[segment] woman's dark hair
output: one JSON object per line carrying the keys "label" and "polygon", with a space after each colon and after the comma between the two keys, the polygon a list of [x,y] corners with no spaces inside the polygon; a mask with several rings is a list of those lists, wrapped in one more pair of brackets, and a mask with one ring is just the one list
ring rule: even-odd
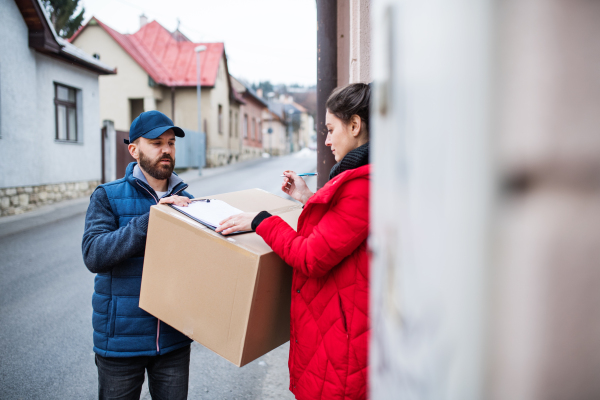
{"label": "woman's dark hair", "polygon": [[364,123],[366,127],[366,132],[369,133],[369,115],[371,91],[370,85],[362,83],[354,83],[342,87],[336,88],[329,97],[326,103],[326,107],[329,112],[346,123],[349,123],[353,115],[358,115]]}

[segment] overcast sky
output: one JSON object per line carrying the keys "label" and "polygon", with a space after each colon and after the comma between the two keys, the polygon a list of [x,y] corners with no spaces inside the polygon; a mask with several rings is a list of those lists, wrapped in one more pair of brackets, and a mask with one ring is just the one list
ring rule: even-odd
{"label": "overcast sky", "polygon": [[268,80],[274,83],[298,83],[302,85],[316,85],[316,0],[310,0],[110,0],[82,0],[80,4],[85,7],[85,23],[93,16],[122,33],[135,33],[139,28],[139,17],[143,12],[150,21],[155,20],[172,32],[180,19],[180,30],[194,42],[224,42],[230,73],[235,76],[253,82]]}

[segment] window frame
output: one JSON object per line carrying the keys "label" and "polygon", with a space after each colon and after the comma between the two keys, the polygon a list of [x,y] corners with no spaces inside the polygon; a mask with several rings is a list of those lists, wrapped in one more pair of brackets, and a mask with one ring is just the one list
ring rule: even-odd
{"label": "window frame", "polygon": [[220,104],[218,104],[218,133],[222,135],[223,133],[223,106]]}
{"label": "window frame", "polygon": [[[56,82],[54,82],[55,129],[55,141],[67,143],[79,143],[78,120],[78,111],[77,107],[78,89],[71,86]],[[67,109],[66,114],[66,139],[59,138],[59,122],[58,110],[59,106],[63,106]],[[66,88],[68,90],[73,90],[75,99],[73,102],[58,99],[58,88],[60,87]],[[73,140],[71,137],[69,127],[69,109],[73,109],[75,117],[74,127],[75,131],[75,136]]]}
{"label": "window frame", "polygon": [[234,115],[234,127],[235,137],[238,138],[239,136],[239,112],[235,112]]}
{"label": "window frame", "polygon": [[263,127],[262,123],[262,119],[259,118],[257,121],[257,139],[261,144],[262,142],[262,131]]}

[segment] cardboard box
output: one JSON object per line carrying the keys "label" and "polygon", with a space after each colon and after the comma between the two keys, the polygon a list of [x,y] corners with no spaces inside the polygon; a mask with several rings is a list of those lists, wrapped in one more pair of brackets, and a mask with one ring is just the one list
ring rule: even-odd
{"label": "cardboard box", "polygon": [[[144,310],[240,367],[256,359],[289,340],[292,269],[281,260],[255,232],[226,237],[217,233],[166,205],[158,205],[151,207],[139,306]],[[222,200],[244,211],[257,211],[266,210],[281,217],[295,229],[302,208],[299,204],[258,189],[243,191],[205,197]]]}

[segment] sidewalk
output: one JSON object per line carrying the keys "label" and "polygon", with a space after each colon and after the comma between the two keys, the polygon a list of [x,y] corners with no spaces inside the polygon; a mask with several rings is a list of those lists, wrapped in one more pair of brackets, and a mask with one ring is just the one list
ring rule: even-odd
{"label": "sidewalk", "polygon": [[[86,213],[89,203],[89,197],[84,197],[76,199],[67,200],[41,207],[32,211],[26,213],[10,216],[0,218],[0,238],[40,226],[78,215]],[[199,175],[199,169],[189,169],[179,174],[178,175],[187,183],[195,182],[199,180],[235,170],[236,169],[258,164],[270,160],[267,158],[260,158],[219,167],[202,170],[202,175]]]}
{"label": "sidewalk", "polygon": [[178,176],[182,178],[188,184],[204,178],[206,178],[218,175],[238,169],[244,167],[252,166],[258,164],[268,161],[271,158],[259,158],[227,165],[219,167],[211,168],[202,170],[202,175],[199,174],[199,169],[195,168],[188,169],[184,172],[178,174]]}

